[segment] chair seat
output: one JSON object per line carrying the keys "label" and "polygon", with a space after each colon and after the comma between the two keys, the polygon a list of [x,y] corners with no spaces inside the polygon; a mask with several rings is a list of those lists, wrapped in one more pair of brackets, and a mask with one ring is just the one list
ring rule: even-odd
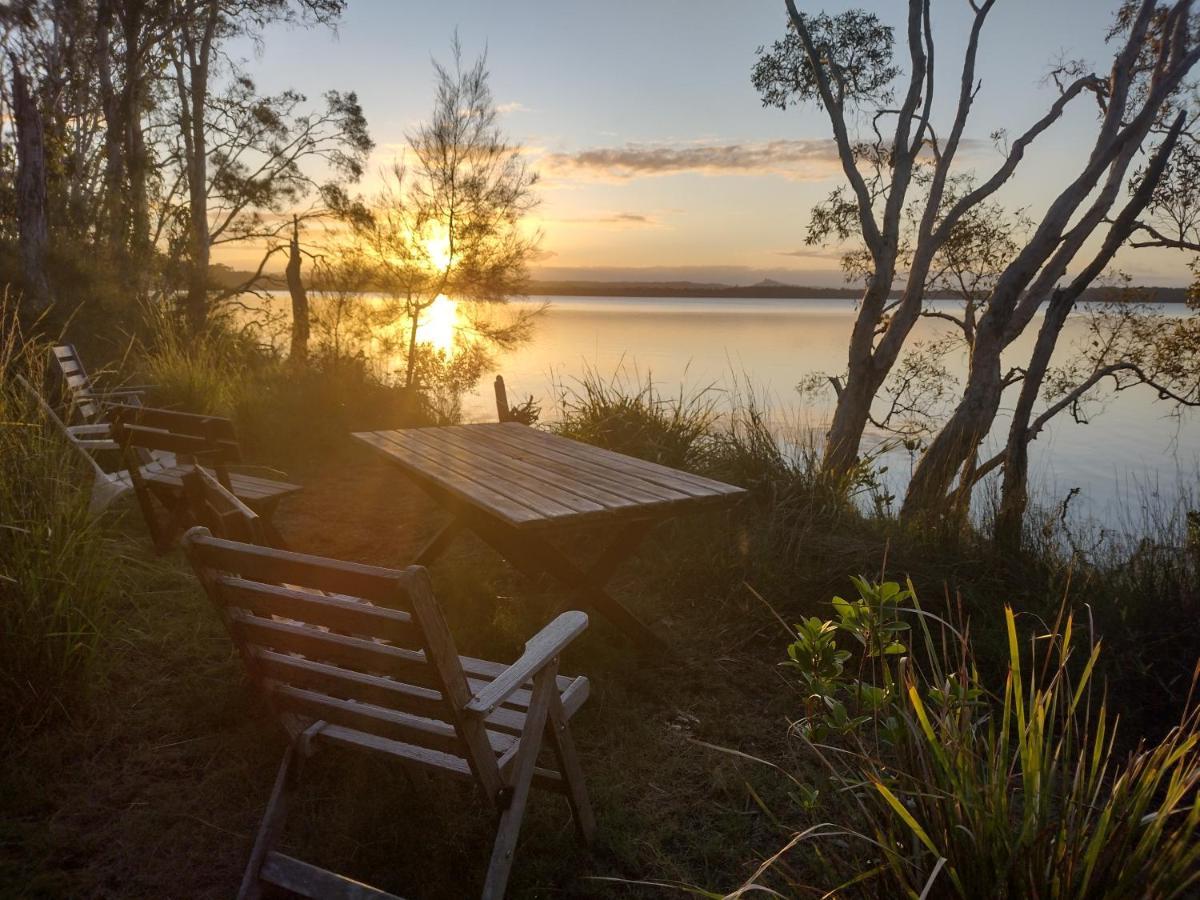
{"label": "chair seat", "polygon": [[[472,774],[467,760],[453,751],[458,742],[453,723],[421,713],[438,707],[443,699],[439,692],[425,685],[410,683],[400,678],[355,671],[290,652],[284,652],[259,645],[251,650],[261,671],[270,679],[270,691],[275,705],[309,720],[327,722],[316,738],[369,750],[466,777]],[[484,719],[487,738],[502,770],[507,765],[524,729],[532,694],[532,682],[525,683]],[[556,683],[565,717],[569,722],[590,694],[590,683],[585,676],[557,676]],[[507,667],[488,661],[459,657],[470,690],[475,694],[492,682]],[[405,736],[446,745],[446,752],[408,743]],[[539,780],[554,788],[559,774],[542,770]],[[311,628],[279,617],[275,619],[292,627]]]}
{"label": "chair seat", "polygon": [[[258,504],[269,503],[302,490],[300,485],[238,473],[230,473],[230,480],[235,496],[252,507]],[[143,470],[143,476],[146,481],[167,486],[179,490],[183,490],[183,476],[191,470],[191,464],[177,464],[152,472]]]}

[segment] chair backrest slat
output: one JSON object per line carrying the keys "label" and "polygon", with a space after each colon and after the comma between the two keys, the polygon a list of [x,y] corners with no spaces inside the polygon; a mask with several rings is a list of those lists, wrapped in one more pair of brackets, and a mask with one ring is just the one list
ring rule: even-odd
{"label": "chair backrest slat", "polygon": [[254,669],[264,677],[274,681],[321,692],[337,697],[359,701],[428,717],[445,718],[447,713],[446,701],[440,692],[430,687],[397,681],[393,678],[376,676],[286,653],[281,653],[257,646],[252,649]]}
{"label": "chair backrest slat", "polygon": [[326,559],[293,552],[223,540],[210,536],[192,543],[195,562],[202,568],[239,575],[245,579],[271,584],[287,584],[361,598],[377,604],[405,610],[408,605],[404,572],[357,563]]}
{"label": "chair backrest slat", "polygon": [[[454,726],[447,722],[345,700],[287,685],[274,685],[271,693],[272,701],[281,710],[316,720],[323,720],[378,736],[461,756],[464,748]],[[488,732],[490,753],[503,753],[516,742],[512,736]]]}
{"label": "chair backrest slat", "polygon": [[489,796],[495,797],[502,786],[497,758],[512,746],[512,735],[490,731],[479,721],[461,714],[471,691],[423,569],[415,566],[403,571],[333,560],[220,539],[198,526],[184,535],[184,549],[241,653],[255,682],[265,692],[287,728],[317,720],[465,759]]}
{"label": "chair backrest slat", "polygon": [[100,404],[91,396],[93,389],[91,380],[73,344],[60,344],[52,347],[52,357],[59,369],[60,375],[67,390],[67,417],[69,422],[72,413],[77,411],[85,423],[92,423],[101,420],[102,410]]}
{"label": "chair backrest slat", "polygon": [[204,438],[217,442],[237,443],[237,434],[232,420],[221,416],[197,414],[146,406],[126,404],[114,404],[109,408],[113,418],[134,425]]}
{"label": "chair backrest slat", "polygon": [[244,609],[258,616],[279,616],[353,635],[364,635],[381,638],[399,646],[420,650],[422,645],[420,632],[409,614],[402,611],[368,604],[356,599],[327,594],[307,592],[288,587],[258,583],[234,576],[218,576],[216,586],[226,606]]}
{"label": "chair backrest slat", "polygon": [[199,457],[210,464],[237,462],[240,458],[240,449],[236,442],[225,440],[213,440],[205,437],[119,421],[113,424],[114,439],[123,446],[127,444],[133,447]]}

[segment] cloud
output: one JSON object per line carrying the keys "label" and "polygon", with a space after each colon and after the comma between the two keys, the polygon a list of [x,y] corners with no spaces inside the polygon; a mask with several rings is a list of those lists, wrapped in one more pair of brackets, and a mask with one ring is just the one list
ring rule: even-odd
{"label": "cloud", "polygon": [[531,112],[532,110],[519,101],[513,101],[501,104],[496,106],[496,112],[503,114],[507,114],[517,112]]}
{"label": "cloud", "polygon": [[661,223],[657,216],[631,212],[610,212],[586,216],[562,218],[552,220],[557,224],[576,225],[580,224],[614,226],[620,228],[658,227]]}
{"label": "cloud", "polygon": [[805,259],[826,259],[841,260],[846,252],[846,248],[828,247],[811,247],[785,251],[776,251],[776,255]]}
{"label": "cloud", "polygon": [[671,145],[629,143],[621,147],[586,149],[574,152],[549,153],[544,158],[543,167],[554,174],[621,182],[640,177],[693,173],[709,175],[751,175],[774,174],[798,180],[821,180],[836,175],[840,170],[836,147],[832,139],[782,140],[718,144],[706,143]]}

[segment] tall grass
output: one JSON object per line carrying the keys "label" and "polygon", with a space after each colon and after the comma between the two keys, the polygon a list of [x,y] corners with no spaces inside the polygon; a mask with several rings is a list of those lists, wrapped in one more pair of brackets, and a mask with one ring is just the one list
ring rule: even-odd
{"label": "tall grass", "polygon": [[86,686],[94,667],[110,601],[120,585],[121,549],[103,524],[88,515],[91,473],[15,376],[21,376],[31,385],[42,385],[48,349],[43,342],[23,339],[12,303],[6,298],[0,302],[0,428],[0,594],[0,708],[0,718],[10,727],[42,718],[68,706]]}
{"label": "tall grass", "polygon": [[589,365],[580,377],[556,384],[557,404],[561,417],[555,429],[565,436],[675,468],[696,469],[701,465],[717,415],[715,392],[710,388],[687,394],[682,386],[677,396],[664,396],[650,374],[630,373],[619,367],[608,379]]}

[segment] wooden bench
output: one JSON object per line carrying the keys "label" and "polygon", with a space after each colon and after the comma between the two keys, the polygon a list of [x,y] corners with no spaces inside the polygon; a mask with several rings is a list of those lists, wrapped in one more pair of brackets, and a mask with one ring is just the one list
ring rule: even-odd
{"label": "wooden bench", "polygon": [[[135,494],[156,548],[163,553],[190,522],[183,478],[196,465],[208,466],[222,485],[261,517],[261,532],[270,543],[281,546],[284,541],[269,519],[282,498],[302,489],[299,485],[230,471],[229,465],[241,461],[241,453],[232,421],[226,418],[185,413],[142,406],[117,405],[110,408],[113,436],[124,455]],[[138,466],[139,453],[171,453],[173,464],[151,470]]]}
{"label": "wooden bench", "polygon": [[[290,738],[242,882],[239,898],[257,898],[265,883],[313,897],[387,897],[392,896],[275,851],[303,760],[326,744],[370,753],[474,782],[500,818],[482,897],[503,897],[530,788],[534,785],[566,793],[580,839],[590,842],[594,822],[568,722],[589,694],[588,680],[558,676],[558,654],[588,626],[584,612],[564,612],[526,643],[523,655],[510,666],[459,656],[422,566],[399,571],[305,555],[216,538],[204,527],[194,527],[183,538],[184,549],[242,657],[253,684],[264,694]],[[558,769],[540,767],[537,758],[545,740],[554,750]]]}

